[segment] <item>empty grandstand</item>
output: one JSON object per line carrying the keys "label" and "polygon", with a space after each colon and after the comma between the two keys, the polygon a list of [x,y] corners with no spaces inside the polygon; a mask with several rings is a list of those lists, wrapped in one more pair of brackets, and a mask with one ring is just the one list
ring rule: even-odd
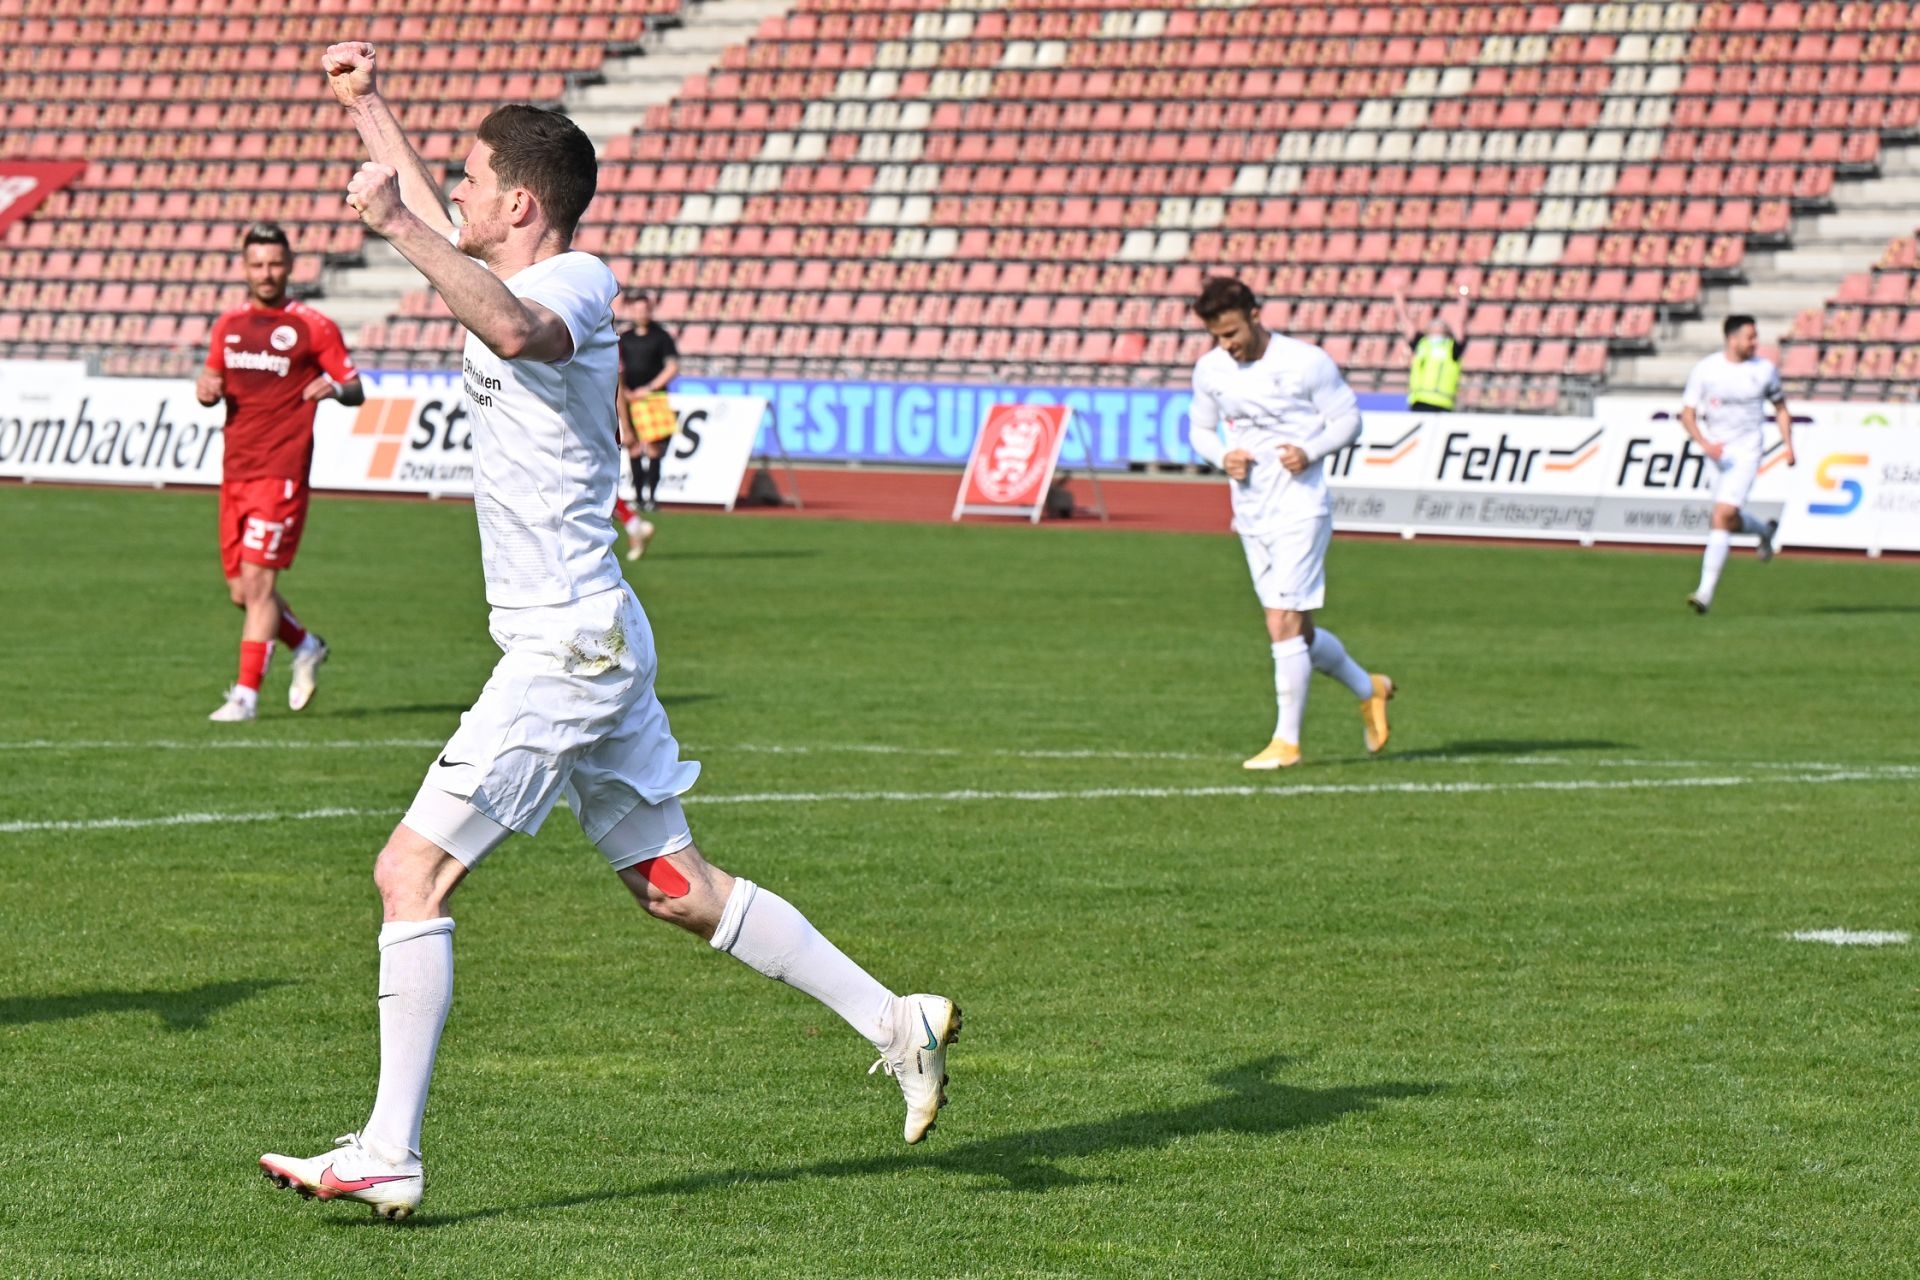
{"label": "empty grandstand", "polygon": [[[1703,346],[1689,323],[1735,304],[1759,314],[1795,391],[1886,396],[1920,378],[1920,268],[1901,213],[1906,144],[1920,123],[1920,3],[1120,3],[1104,0],[804,0],[789,10],[741,1],[437,0],[399,17],[362,0],[303,1],[243,22],[198,0],[0,0],[11,97],[0,123],[0,157],[86,160],[86,174],[0,240],[0,352],[31,357],[85,356],[109,373],[178,372],[191,366],[230,279],[233,229],[265,214],[297,228],[305,292],[329,294],[371,368],[444,367],[460,338],[445,310],[389,272],[338,195],[360,154],[313,68],[316,30],[371,39],[431,163],[452,165],[479,113],[503,96],[568,105],[602,142],[602,189],[580,243],[650,290],[691,356],[707,371],[1132,384],[1183,381],[1204,340],[1185,310],[1202,276],[1220,268],[1241,273],[1269,298],[1272,324],[1326,346],[1364,389],[1405,385],[1394,293],[1430,308],[1459,282],[1472,287],[1465,406],[1546,411],[1576,406],[1600,386],[1668,386]],[[617,90],[651,74],[660,102]]]}

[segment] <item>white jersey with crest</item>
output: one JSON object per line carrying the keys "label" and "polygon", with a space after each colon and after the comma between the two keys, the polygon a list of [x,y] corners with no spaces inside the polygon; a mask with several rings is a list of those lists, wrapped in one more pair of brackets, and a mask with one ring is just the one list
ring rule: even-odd
{"label": "white jersey with crest", "polygon": [[[1254,459],[1246,480],[1230,484],[1235,528],[1244,535],[1329,516],[1331,508],[1321,459],[1357,437],[1360,419],[1357,400],[1332,358],[1316,345],[1271,332],[1263,355],[1246,365],[1238,364],[1224,348],[1216,347],[1198,360],[1194,368],[1191,434],[1197,451],[1217,466],[1225,452],[1244,449]],[[1294,476],[1279,462],[1279,449],[1288,444],[1305,450],[1311,464]]]}
{"label": "white jersey with crest", "polygon": [[1740,363],[1730,360],[1722,350],[1703,358],[1691,371],[1683,394],[1682,405],[1696,410],[1699,429],[1708,441],[1755,453],[1763,449],[1765,429],[1769,419],[1767,405],[1782,403],[1784,394],[1778,370],[1772,362],[1756,356]]}
{"label": "white jersey with crest", "polygon": [[565,252],[530,265],[502,282],[512,294],[547,308],[564,321],[573,337],[573,356],[560,362],[502,359],[469,332],[463,354],[463,380],[474,435],[475,498],[488,603],[496,607],[517,608],[567,603],[620,586],[625,580],[613,550],[612,508],[619,472],[615,387],[619,364],[611,307],[619,286],[604,262],[584,252]]}

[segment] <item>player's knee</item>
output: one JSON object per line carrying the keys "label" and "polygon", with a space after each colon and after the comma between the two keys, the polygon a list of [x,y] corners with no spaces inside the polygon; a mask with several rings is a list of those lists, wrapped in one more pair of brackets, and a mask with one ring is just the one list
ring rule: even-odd
{"label": "player's knee", "polygon": [[384,903],[389,906],[411,906],[439,898],[439,892],[432,865],[417,856],[413,848],[391,839],[376,858],[373,873],[374,881]]}
{"label": "player's knee", "polygon": [[619,874],[640,906],[653,918],[698,933],[710,932],[724,905],[720,882],[724,876],[689,847],[669,856],[656,857],[622,870]]}

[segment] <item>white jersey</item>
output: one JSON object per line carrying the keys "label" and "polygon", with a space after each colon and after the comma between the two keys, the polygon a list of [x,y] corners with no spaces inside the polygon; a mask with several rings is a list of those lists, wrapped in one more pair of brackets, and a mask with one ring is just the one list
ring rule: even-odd
{"label": "white jersey", "polygon": [[1782,403],[1784,394],[1778,371],[1772,362],[1756,357],[1740,362],[1730,361],[1722,351],[1703,358],[1693,369],[1686,384],[1682,405],[1695,410],[1700,431],[1708,441],[1746,451],[1760,452],[1764,445],[1764,434],[1768,420],[1767,405]]}
{"label": "white jersey", "polygon": [[[1317,346],[1278,334],[1269,334],[1266,350],[1257,360],[1241,366],[1224,348],[1216,347],[1195,363],[1190,437],[1197,453],[1217,467],[1228,450],[1245,450],[1254,460],[1245,481],[1231,484],[1234,526],[1242,535],[1329,516],[1331,509],[1321,459],[1356,439],[1361,425],[1357,399],[1331,358]],[[1284,445],[1299,446],[1311,463],[1297,475],[1287,472],[1278,459]]]}
{"label": "white jersey", "polygon": [[591,254],[568,252],[537,262],[502,282],[514,295],[545,307],[564,320],[574,340],[573,356],[555,363],[502,359],[469,332],[463,355],[463,380],[474,432],[475,495],[487,599],[495,607],[516,608],[566,603],[619,586],[625,580],[613,550],[612,509],[619,472],[615,394],[619,365],[611,309],[619,287],[608,266]]}

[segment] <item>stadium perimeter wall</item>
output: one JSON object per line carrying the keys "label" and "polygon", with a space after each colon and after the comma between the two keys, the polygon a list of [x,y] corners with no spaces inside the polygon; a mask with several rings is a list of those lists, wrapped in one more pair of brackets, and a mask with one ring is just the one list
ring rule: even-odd
{"label": "stadium perimeter wall", "polygon": [[[1362,438],[1327,461],[1337,527],[1342,530],[1685,545],[1703,544],[1708,528],[1713,470],[1677,424],[1677,398],[1600,397],[1591,417],[1409,414],[1368,396]],[[757,447],[778,447],[796,461],[846,461],[962,467],[987,405],[1005,400],[1072,405],[1084,431],[1068,438],[1062,466],[1101,469],[1193,465],[1186,437],[1189,393],[1166,390],[688,378],[675,383],[684,432],[673,449],[690,472],[701,472],[704,427],[766,404]],[[0,362],[0,478],[155,486],[218,484],[223,410],[196,404],[191,381],[89,377],[81,365]],[[1920,550],[1920,405],[1819,403],[1795,405],[1797,468],[1772,435],[1750,508],[1781,521],[1785,545],[1861,550]],[[471,493],[471,443],[458,376],[450,371],[365,374],[370,400],[356,410],[325,402],[316,420],[315,488],[465,497]],[[724,483],[739,484],[731,462]]]}

